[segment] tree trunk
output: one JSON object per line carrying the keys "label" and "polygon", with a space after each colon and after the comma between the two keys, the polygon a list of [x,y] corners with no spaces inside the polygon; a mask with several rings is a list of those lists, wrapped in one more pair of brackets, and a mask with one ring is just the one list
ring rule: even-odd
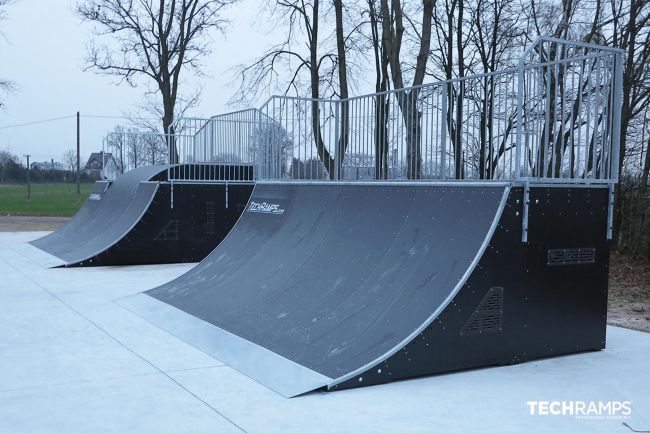
{"label": "tree trunk", "polygon": [[314,0],[312,11],[311,36],[309,41],[310,55],[310,74],[311,94],[312,100],[311,105],[312,125],[312,131],[319,158],[323,163],[330,179],[334,181],[335,175],[335,164],[334,159],[325,145],[323,141],[320,129],[320,125],[319,88],[318,51],[319,12],[319,0]]}
{"label": "tree trunk", "polygon": [[417,99],[419,95],[419,89],[412,89],[411,91],[400,93],[397,96],[406,130],[406,157],[407,161],[406,172],[408,179],[416,180],[421,179],[421,165],[422,161],[421,152],[421,118],[422,114],[417,105]]}
{"label": "tree trunk", "polygon": [[648,187],[648,182],[650,171],[650,137],[646,144],[644,164],[642,172],[641,181],[641,190],[644,195],[647,191]]}
{"label": "tree trunk", "polygon": [[164,114],[162,120],[166,143],[168,151],[168,162],[171,164],[179,164],[179,151],[177,147],[174,128],[173,124],[174,120],[174,103],[170,100],[170,96],[165,97],[163,93],[163,100]]}
{"label": "tree trunk", "polygon": [[[417,106],[419,88],[396,93],[398,103],[402,112],[406,135],[407,179],[421,179],[421,113]],[[404,31],[402,7],[399,0],[392,0],[390,11],[387,0],[381,0],[382,30],[382,42],[389,60],[392,79],[395,89],[403,89],[404,85],[400,59],[401,44]],[[426,65],[429,54],[431,37],[431,26],[434,4],[434,0],[423,0],[422,30],[412,86],[418,86],[422,84],[426,70]],[[395,20],[390,20],[392,15]]]}
{"label": "tree trunk", "polygon": [[[464,169],[463,146],[462,138],[463,110],[465,87],[465,83],[461,80],[458,84],[458,89],[456,97],[456,111],[455,115],[456,119],[455,138],[455,175],[456,179],[460,179],[464,178]],[[458,68],[458,77],[464,77],[464,62],[463,35],[462,31],[463,25],[464,0],[458,0],[458,16],[456,30],[456,44]]]}
{"label": "tree trunk", "polygon": [[[386,94],[380,94],[375,97],[374,106],[375,127],[374,128],[375,171],[374,178],[378,180],[388,179],[389,175],[388,170],[388,115],[389,106]],[[368,0],[373,50],[375,62],[375,71],[376,75],[375,90],[378,94],[384,92],[388,89],[388,59],[380,41],[379,22],[374,4],[375,0]]]}
{"label": "tree trunk", "polygon": [[338,165],[338,173],[339,179],[343,177],[342,167],[349,140],[349,109],[347,72],[346,51],[343,24],[343,4],[342,0],[334,0],[336,28],[336,38],[338,62],[338,69],[341,104],[340,117],[340,136],[338,144],[337,142],[336,158]]}

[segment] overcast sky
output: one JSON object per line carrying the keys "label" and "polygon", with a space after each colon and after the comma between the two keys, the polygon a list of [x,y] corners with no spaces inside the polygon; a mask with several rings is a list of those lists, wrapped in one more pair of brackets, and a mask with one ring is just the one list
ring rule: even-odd
{"label": "overcast sky", "polygon": [[[0,40],[0,77],[16,82],[17,92],[4,98],[6,105],[0,112],[0,127],[58,117],[74,115],[78,111],[86,115],[121,116],[126,111],[133,111],[142,100],[144,86],[132,88],[125,83],[117,87],[113,78],[82,71],[87,42],[90,37],[90,26],[81,23],[72,10],[76,0],[18,0],[7,8],[7,19],[0,23],[0,27],[8,40]],[[260,0],[242,0],[224,13],[232,22],[224,38],[215,32],[212,55],[204,61],[207,77],[200,80],[204,87],[199,106],[189,114],[199,117],[210,116],[230,109],[225,105],[236,87],[230,84],[233,79],[232,67],[248,62],[261,54],[276,38],[263,23],[258,14]],[[75,147],[75,118],[54,122],[9,129],[0,129],[0,148],[21,155],[29,153],[35,161],[54,159],[59,161],[65,151]],[[82,118],[82,158],[101,149],[101,141],[106,132],[121,121],[117,119],[96,119]]]}

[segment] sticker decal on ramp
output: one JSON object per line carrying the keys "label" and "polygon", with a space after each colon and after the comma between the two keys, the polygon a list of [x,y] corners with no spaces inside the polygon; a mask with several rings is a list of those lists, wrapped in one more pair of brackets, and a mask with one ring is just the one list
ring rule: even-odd
{"label": "sticker decal on ramp", "polygon": [[251,201],[248,206],[247,211],[255,213],[264,213],[269,214],[280,215],[284,214],[284,210],[279,203],[275,203],[259,202]]}
{"label": "sticker decal on ramp", "polygon": [[101,200],[102,196],[100,194],[96,193],[92,193],[89,197],[90,200],[94,200],[98,201]]}

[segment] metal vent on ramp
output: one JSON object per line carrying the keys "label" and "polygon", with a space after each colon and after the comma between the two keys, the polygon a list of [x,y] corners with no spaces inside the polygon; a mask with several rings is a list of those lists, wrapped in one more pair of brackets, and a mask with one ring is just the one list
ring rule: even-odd
{"label": "metal vent on ramp", "polygon": [[179,224],[178,220],[170,220],[157,236],[155,236],[154,240],[159,241],[165,241],[174,240],[174,241],[179,239]]}
{"label": "metal vent on ramp", "polygon": [[461,335],[471,335],[480,334],[488,332],[499,332],[502,328],[503,302],[503,288],[499,287],[494,287],[489,289],[460,332]]}
{"label": "metal vent on ramp", "polygon": [[595,248],[570,248],[568,249],[549,249],[547,252],[547,265],[550,266],[578,265],[579,264],[591,264],[595,263],[596,252]]}
{"label": "metal vent on ramp", "polygon": [[208,201],[206,204],[206,234],[215,234],[215,203],[212,201]]}

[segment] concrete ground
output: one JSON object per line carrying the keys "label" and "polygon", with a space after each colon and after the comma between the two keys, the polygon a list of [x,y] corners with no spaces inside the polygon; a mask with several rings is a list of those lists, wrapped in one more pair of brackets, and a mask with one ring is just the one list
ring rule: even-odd
{"label": "concrete ground", "polygon": [[[42,257],[24,243],[44,233],[0,233],[0,432],[193,432],[434,432],[630,432],[629,426],[637,430],[650,430],[650,334],[609,327],[606,351],[554,358],[507,367],[496,367],[398,382],[386,385],[330,393],[317,392],[288,400],[120,307],[113,300],[157,286],[187,271],[193,265],[178,265],[69,269],[47,269],[40,265]],[[594,402],[628,402],[631,414],[623,419],[590,415],[585,419],[571,415],[531,415],[527,401]]]}

